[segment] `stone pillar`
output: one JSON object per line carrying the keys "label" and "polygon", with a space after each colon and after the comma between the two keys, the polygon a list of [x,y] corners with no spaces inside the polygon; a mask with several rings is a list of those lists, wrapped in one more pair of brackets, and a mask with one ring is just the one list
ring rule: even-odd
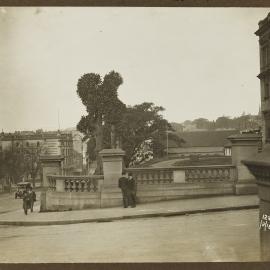
{"label": "stone pillar", "polygon": [[43,188],[47,188],[49,185],[47,177],[47,175],[62,175],[62,162],[64,158],[64,157],[60,155],[58,156],[41,156],[40,158],[42,170],[42,186]]}
{"label": "stone pillar", "polygon": [[59,192],[65,192],[65,180],[63,179],[56,179],[56,191]]}
{"label": "stone pillar", "polygon": [[99,153],[102,158],[103,165],[104,183],[107,186],[118,185],[118,180],[119,178],[122,174],[123,166],[123,157],[125,154],[124,150],[118,149],[104,149]]}
{"label": "stone pillar", "polygon": [[259,213],[258,228],[260,231],[260,237],[261,259],[264,261],[270,261],[270,144],[266,144],[262,152],[253,157],[248,160],[244,160],[243,162],[248,168],[252,174],[256,177],[258,188],[258,194],[260,201],[260,208]]}
{"label": "stone pillar", "polygon": [[244,194],[252,194],[257,193],[257,187],[254,176],[253,176],[242,162],[242,160],[248,159],[248,158],[252,157],[258,153],[259,144],[261,140],[261,136],[257,134],[238,134],[227,137],[231,141],[232,147],[232,165],[236,166],[237,172],[237,181],[235,187],[235,192],[237,195]]}
{"label": "stone pillar", "polygon": [[50,175],[61,175],[62,173],[62,162],[64,158],[62,155],[57,156],[41,155],[40,158],[42,170],[42,189],[40,197],[40,212],[45,211],[47,210],[46,205],[46,193],[49,186],[49,182],[47,176]]}
{"label": "stone pillar", "polygon": [[99,153],[102,158],[103,166],[104,181],[101,187],[101,199],[100,206],[101,208],[108,207],[118,206],[122,205],[122,194],[120,189],[118,186],[118,179],[121,177],[123,168],[123,157],[125,153],[123,150],[115,148],[117,149],[104,149]]}

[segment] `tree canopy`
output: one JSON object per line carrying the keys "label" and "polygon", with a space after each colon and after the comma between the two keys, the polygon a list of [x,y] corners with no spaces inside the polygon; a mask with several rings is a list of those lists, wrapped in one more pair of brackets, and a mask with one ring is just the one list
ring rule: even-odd
{"label": "tree canopy", "polygon": [[[93,73],[84,74],[79,80],[77,86],[77,92],[83,103],[86,107],[87,115],[82,116],[76,128],[88,138],[88,156],[93,160],[98,158],[98,152],[104,148],[114,147],[115,137],[119,146],[126,152],[125,161],[127,167],[136,153],[144,143],[148,140],[154,156],[160,156],[164,155],[164,145],[162,142],[166,136],[166,132],[173,129],[171,125],[165,120],[161,114],[165,109],[160,106],[156,106],[150,102],[146,102],[132,106],[126,106],[118,97],[117,91],[119,87],[123,82],[121,75],[115,71],[111,71],[102,79],[100,75]],[[175,140],[180,142],[181,140],[176,135]]]}
{"label": "tree canopy", "polygon": [[[125,109],[125,105],[119,100],[117,91],[119,87],[123,82],[121,75],[115,71],[111,71],[102,78],[99,74],[91,73],[84,74],[78,81],[77,86],[77,93],[86,108],[87,114],[86,116],[82,116],[80,121],[77,126],[77,129],[86,135],[91,141],[95,143],[95,157],[98,157],[98,152],[104,148],[104,127],[106,126],[112,128],[121,118],[122,113]],[[101,173],[101,163],[98,159],[98,172]],[[111,142],[112,145],[114,142]]]}

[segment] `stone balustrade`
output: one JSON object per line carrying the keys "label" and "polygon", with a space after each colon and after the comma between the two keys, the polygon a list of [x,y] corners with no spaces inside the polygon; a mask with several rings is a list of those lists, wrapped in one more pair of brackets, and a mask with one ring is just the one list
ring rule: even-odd
{"label": "stone balustrade", "polygon": [[131,168],[127,169],[127,171],[132,173],[133,176],[136,180],[138,184],[161,184],[172,183],[173,181],[173,170],[169,168]]}
{"label": "stone balustrade", "polygon": [[185,178],[186,182],[221,182],[234,181],[236,178],[236,173],[235,166],[227,165],[214,165],[210,166],[206,166],[186,167],[185,170]]}
{"label": "stone balustrade", "polygon": [[60,192],[97,192],[99,189],[99,181],[103,179],[103,175],[80,176],[67,176],[53,175],[49,175],[47,176],[49,184],[48,189],[48,190]]}
{"label": "stone balustrade", "polygon": [[[192,166],[178,167],[156,168],[130,168],[126,170],[132,173],[138,184],[167,184],[175,182],[185,182],[189,183],[196,182],[232,182],[236,180],[236,170],[235,166],[231,165],[213,165],[209,166]],[[182,175],[183,181],[176,181],[176,176],[178,177],[180,172]]]}

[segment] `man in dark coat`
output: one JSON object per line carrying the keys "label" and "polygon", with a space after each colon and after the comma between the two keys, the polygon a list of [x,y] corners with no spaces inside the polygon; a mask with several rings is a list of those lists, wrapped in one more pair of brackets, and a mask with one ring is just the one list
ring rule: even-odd
{"label": "man in dark coat", "polygon": [[127,198],[129,197],[128,194],[129,193],[128,190],[128,182],[127,173],[125,172],[123,172],[121,177],[120,177],[118,181],[118,185],[122,192],[123,200],[123,207],[126,208],[128,207],[128,203],[129,199]]}
{"label": "man in dark coat", "polygon": [[30,204],[31,212],[33,212],[33,209],[34,203],[36,200],[36,193],[34,192],[32,187],[30,185],[30,193],[29,191],[30,195]]}
{"label": "man in dark coat", "polygon": [[27,185],[26,190],[23,191],[23,207],[25,215],[27,215],[28,208],[29,210],[31,207],[31,198],[30,189]]}
{"label": "man in dark coat", "polygon": [[33,211],[34,202],[36,201],[36,194],[33,190],[30,184],[29,186],[27,186],[25,191],[23,193],[23,208],[26,215],[27,215],[28,208],[29,210],[30,208],[32,213]]}
{"label": "man in dark coat", "polygon": [[130,204],[132,208],[136,207],[136,193],[137,189],[136,182],[133,177],[132,174],[133,173],[128,173],[128,194],[129,206]]}

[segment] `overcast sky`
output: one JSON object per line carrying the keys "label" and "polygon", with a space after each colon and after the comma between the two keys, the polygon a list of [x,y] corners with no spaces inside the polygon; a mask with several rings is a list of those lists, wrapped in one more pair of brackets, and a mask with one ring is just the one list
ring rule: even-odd
{"label": "overcast sky", "polygon": [[76,86],[78,78],[85,73],[96,72],[103,76],[112,70],[119,72],[125,81],[119,89],[119,98],[126,104],[133,105],[146,101],[150,101],[165,108],[164,117],[170,121],[181,122],[201,117],[213,120],[222,115],[234,117],[244,113],[258,114],[260,101],[259,74],[259,50],[258,39],[254,34],[258,27],[258,21],[264,18],[270,10],[263,8],[84,8],[0,8],[0,128],[5,131],[45,129],[49,130],[58,129],[58,109],[60,113],[60,128],[74,127],[86,111],[76,93]]}

